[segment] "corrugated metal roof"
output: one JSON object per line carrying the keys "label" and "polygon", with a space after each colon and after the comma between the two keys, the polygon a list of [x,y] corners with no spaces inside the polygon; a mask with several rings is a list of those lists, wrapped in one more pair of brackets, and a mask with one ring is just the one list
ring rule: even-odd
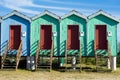
{"label": "corrugated metal roof", "polygon": [[102,14],[103,15],[117,22],[120,22],[120,20],[110,14],[107,14],[109,13],[102,11],[104,10],[99,10],[98,12],[91,14],[93,15],[88,16],[88,19],[90,19],[97,16]]}
{"label": "corrugated metal roof", "polygon": [[3,20],[11,16],[16,15],[18,16],[31,22],[31,19],[25,15],[21,13],[16,10],[14,10],[14,11],[2,17]]}
{"label": "corrugated metal roof", "polygon": [[84,15],[75,10],[72,10],[70,13],[66,14],[60,18],[63,19],[70,16],[74,14],[75,15],[84,19],[87,20],[87,17]]}
{"label": "corrugated metal roof", "polygon": [[47,14],[48,15],[54,18],[59,20],[61,18],[59,16],[47,10],[44,11],[44,12],[40,14],[33,17],[32,20],[34,20],[38,18]]}

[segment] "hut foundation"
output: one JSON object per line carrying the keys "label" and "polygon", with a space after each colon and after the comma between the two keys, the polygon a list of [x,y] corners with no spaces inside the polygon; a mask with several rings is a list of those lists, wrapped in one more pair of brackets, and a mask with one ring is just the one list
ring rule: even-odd
{"label": "hut foundation", "polygon": [[112,70],[115,71],[116,69],[116,57],[112,57]]}

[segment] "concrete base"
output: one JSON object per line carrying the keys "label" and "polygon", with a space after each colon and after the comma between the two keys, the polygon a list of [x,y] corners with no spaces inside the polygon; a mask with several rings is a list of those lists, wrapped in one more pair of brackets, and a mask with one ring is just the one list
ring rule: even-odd
{"label": "concrete base", "polygon": [[62,65],[64,64],[60,63],[60,67],[64,66]]}
{"label": "concrete base", "polygon": [[76,68],[76,57],[74,55],[72,58],[72,67],[74,71]]}
{"label": "concrete base", "polygon": [[107,65],[108,69],[112,69],[114,72],[116,69],[116,57],[112,57],[112,62],[110,64],[110,59],[108,57]]}
{"label": "concrete base", "polygon": [[114,70],[115,72],[116,68],[116,57],[112,57],[112,70]]}
{"label": "concrete base", "polygon": [[31,69],[30,64],[30,56],[27,56],[27,64],[26,69],[30,70]]}
{"label": "concrete base", "polygon": [[65,58],[59,58],[59,66],[62,67],[65,62]]}
{"label": "concrete base", "polygon": [[31,70],[35,70],[35,58],[36,57],[32,56],[30,57],[31,69]]}
{"label": "concrete base", "polygon": [[29,70],[35,70],[35,57],[33,56],[27,56],[27,64],[26,68]]}

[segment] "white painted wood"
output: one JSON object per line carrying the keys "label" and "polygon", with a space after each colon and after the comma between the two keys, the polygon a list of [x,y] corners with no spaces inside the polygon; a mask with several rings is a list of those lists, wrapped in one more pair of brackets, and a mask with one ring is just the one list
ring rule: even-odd
{"label": "white painted wood", "polygon": [[116,57],[112,57],[112,70],[114,70],[115,72],[116,68]]}

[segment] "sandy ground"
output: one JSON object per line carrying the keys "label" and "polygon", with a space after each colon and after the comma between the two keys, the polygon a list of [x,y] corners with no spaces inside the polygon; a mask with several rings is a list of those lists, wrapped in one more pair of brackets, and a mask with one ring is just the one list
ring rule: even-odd
{"label": "sandy ground", "polygon": [[53,71],[49,72],[45,71],[39,71],[33,72],[25,70],[9,71],[2,71],[1,69],[0,74],[0,80],[120,80],[120,69],[117,69],[117,71],[111,72],[104,72],[106,73],[102,72],[84,72],[84,71],[80,73],[81,72],[65,72]]}

